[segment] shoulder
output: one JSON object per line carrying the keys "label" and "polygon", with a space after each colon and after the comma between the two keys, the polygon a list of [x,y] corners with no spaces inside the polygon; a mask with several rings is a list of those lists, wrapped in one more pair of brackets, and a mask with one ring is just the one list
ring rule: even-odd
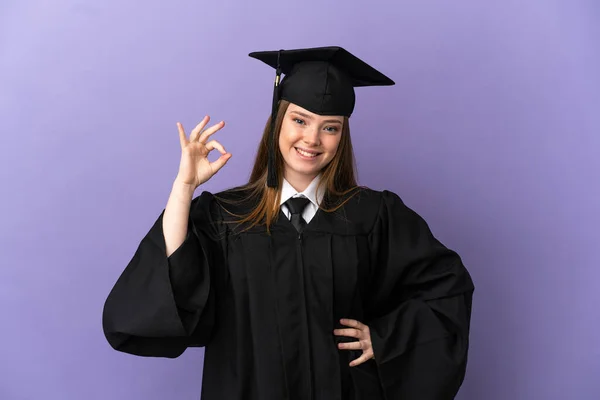
{"label": "shoulder", "polygon": [[235,215],[239,216],[248,214],[258,206],[260,199],[253,191],[245,187],[241,186],[232,188],[216,193],[212,195],[213,200],[217,206],[221,209],[221,211],[228,215]]}
{"label": "shoulder", "polygon": [[350,208],[359,210],[365,212],[378,212],[383,207],[387,205],[405,205],[399,195],[389,190],[377,190],[362,186],[349,194],[345,205]]}
{"label": "shoulder", "polygon": [[202,191],[201,194],[193,198],[191,203],[190,210],[190,216],[193,220],[197,222],[205,220],[213,220],[213,221],[221,219],[217,204],[215,200],[214,194],[208,191]]}
{"label": "shoulder", "polygon": [[218,230],[224,229],[228,221],[234,220],[249,213],[254,208],[256,203],[253,200],[250,192],[237,188],[233,188],[218,192],[203,191],[197,196],[192,201],[190,209],[190,218],[198,226],[212,227]]}
{"label": "shoulder", "polygon": [[347,218],[363,227],[365,230],[371,230],[376,224],[378,220],[389,218],[391,214],[396,213],[401,210],[405,210],[406,207],[399,195],[389,190],[377,190],[367,187],[361,186],[348,195],[343,201],[343,207],[340,208],[339,212],[343,213]]}

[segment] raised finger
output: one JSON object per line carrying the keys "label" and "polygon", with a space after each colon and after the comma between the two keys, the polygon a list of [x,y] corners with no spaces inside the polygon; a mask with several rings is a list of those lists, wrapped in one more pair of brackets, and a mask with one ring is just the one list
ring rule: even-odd
{"label": "raised finger", "polygon": [[190,135],[190,141],[196,141],[198,138],[201,132],[210,120],[210,116],[205,116],[201,122],[193,129]]}
{"label": "raised finger", "polygon": [[177,125],[179,134],[180,144],[182,148],[182,149],[186,146],[188,142],[186,137],[184,129],[181,123],[178,122]]}
{"label": "raised finger", "polygon": [[372,358],[373,358],[373,354],[372,351],[366,351],[358,358],[349,363],[349,366],[353,367],[361,364],[367,361]]}
{"label": "raised finger", "polygon": [[216,140],[212,140],[206,144],[206,149],[209,151],[211,151],[216,148],[221,154],[225,154],[227,153],[223,146],[217,141]]}
{"label": "raised finger", "polygon": [[198,140],[201,142],[206,142],[207,139],[213,134],[224,127],[225,123],[222,121],[218,123],[205,130],[200,136]]}
{"label": "raised finger", "polygon": [[340,322],[343,325],[352,327],[360,330],[364,330],[366,326],[359,321],[352,319],[341,319]]}
{"label": "raised finger", "polygon": [[345,329],[336,329],[334,330],[334,334],[340,336],[344,336],[357,338],[361,338],[361,331],[360,331],[356,329],[347,328]]}

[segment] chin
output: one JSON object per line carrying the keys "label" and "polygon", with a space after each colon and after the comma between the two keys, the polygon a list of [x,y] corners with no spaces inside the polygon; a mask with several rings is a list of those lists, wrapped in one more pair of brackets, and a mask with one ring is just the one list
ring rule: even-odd
{"label": "chin", "polygon": [[315,165],[302,165],[302,163],[291,162],[285,162],[285,166],[289,171],[298,176],[307,176],[313,177],[317,175],[320,171],[322,167]]}
{"label": "chin", "polygon": [[303,175],[308,176],[314,177],[315,176],[320,172],[320,168],[309,168],[311,169],[303,168],[292,168],[292,169],[295,173]]}

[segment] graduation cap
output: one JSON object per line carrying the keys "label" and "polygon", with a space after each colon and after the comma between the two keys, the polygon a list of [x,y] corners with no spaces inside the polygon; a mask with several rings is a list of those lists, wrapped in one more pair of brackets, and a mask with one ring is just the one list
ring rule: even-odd
{"label": "graduation cap", "polygon": [[[290,50],[251,52],[249,56],[257,59],[276,69],[276,77],[274,86],[269,147],[268,178],[267,183],[269,187],[276,188],[278,183],[274,162],[275,154],[274,126],[280,100],[286,100],[318,115],[336,115],[350,117],[354,109],[355,103],[354,87],[394,85],[394,81],[341,47],[333,46]],[[285,77],[280,81],[282,72]]]}

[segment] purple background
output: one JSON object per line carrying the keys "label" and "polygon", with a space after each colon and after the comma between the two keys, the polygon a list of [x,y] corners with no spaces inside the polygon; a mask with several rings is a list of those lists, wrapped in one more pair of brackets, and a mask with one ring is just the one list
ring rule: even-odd
{"label": "purple background", "polygon": [[598,259],[600,207],[600,4],[596,1],[553,0],[488,2],[431,0],[381,1],[161,1],[2,1],[0,8],[0,178],[2,214],[0,288],[0,398],[10,400],[51,399],[198,399],[201,385],[202,349],[192,349],[176,360],[138,358],[113,351],[102,337],[101,314],[104,299],[148,228],[165,205],[178,164],[180,150],[175,124],[179,119],[189,131],[206,113],[228,125],[217,137],[235,157],[205,188],[215,191],[243,182],[247,178],[256,145],[269,111],[273,70],[246,56],[253,50],[341,44],[396,80],[396,87],[358,89],[357,109],[351,125],[362,184],[396,191],[427,220],[438,238],[461,253],[477,285],[473,316],[471,358],[460,400],[596,400],[600,398],[600,305]]}

